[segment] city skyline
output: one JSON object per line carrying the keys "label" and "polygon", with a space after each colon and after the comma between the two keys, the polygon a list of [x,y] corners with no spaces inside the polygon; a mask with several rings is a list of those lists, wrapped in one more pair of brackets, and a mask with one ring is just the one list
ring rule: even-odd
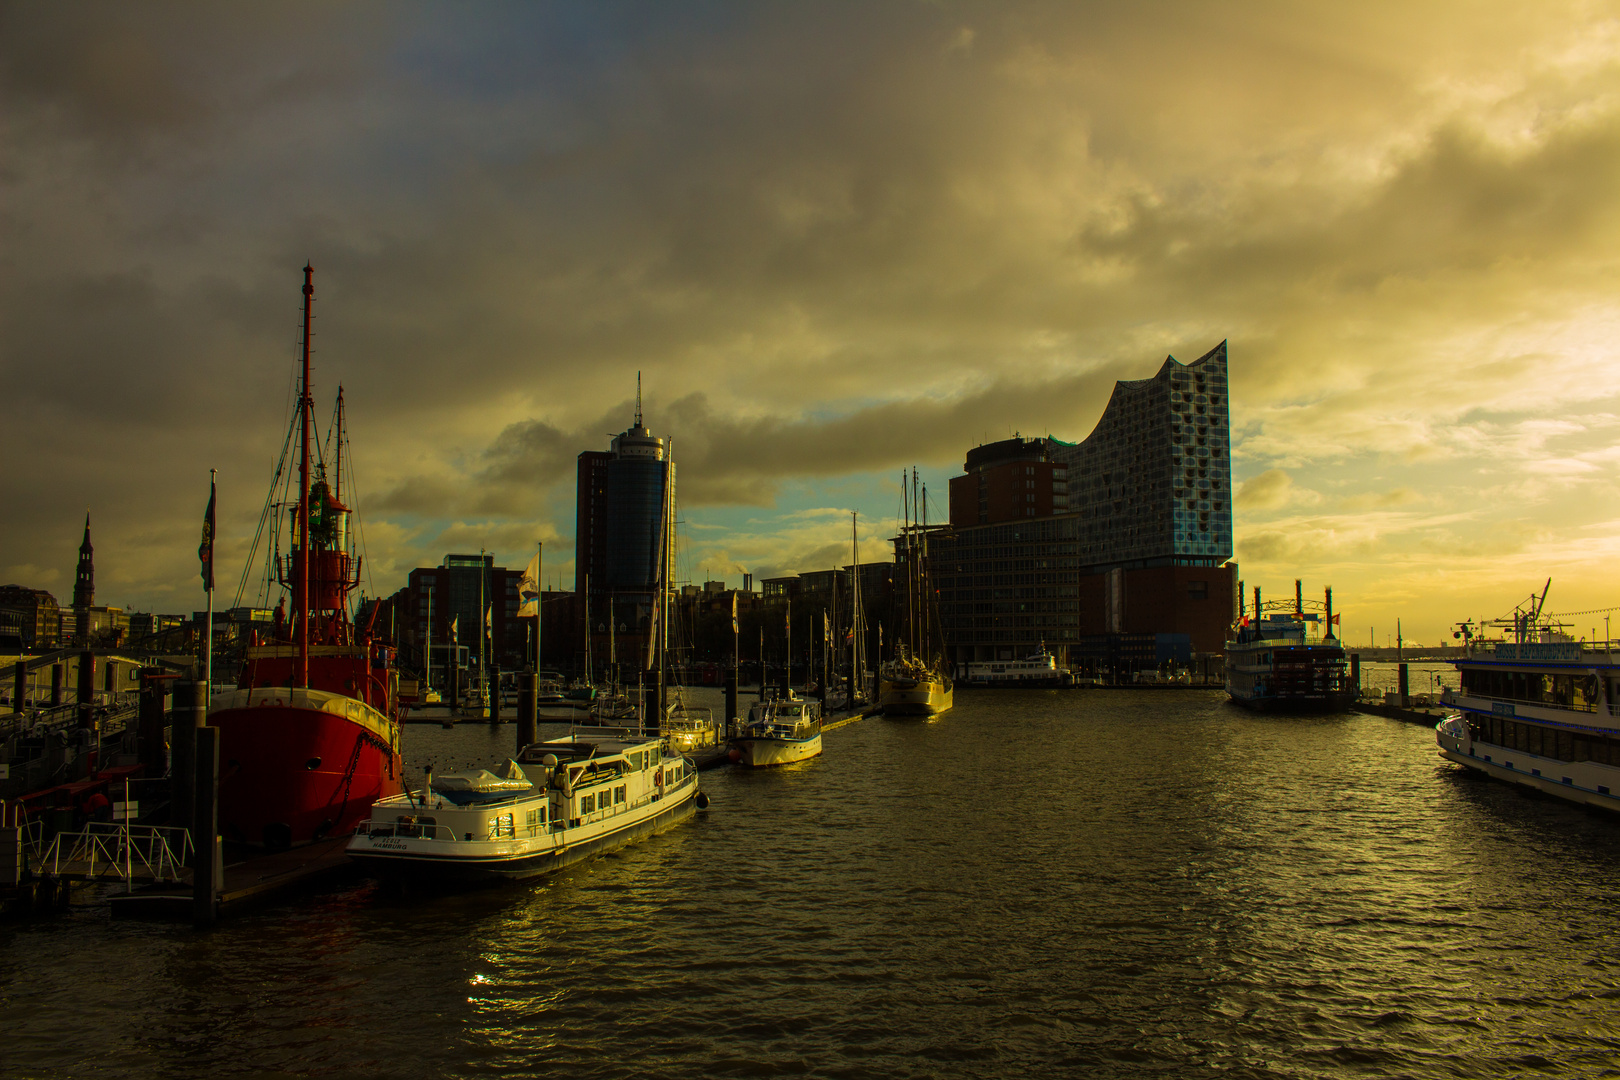
{"label": "city skyline", "polygon": [[636,371],[645,371],[647,424],[674,442],[691,579],[775,576],[847,563],[848,511],[861,511],[864,559],[887,558],[902,466],[920,466],[939,510],[968,449],[1018,432],[1076,441],[1091,433],[1116,379],[1148,379],[1169,354],[1185,363],[1230,340],[1233,529],[1242,578],[1274,595],[1332,585],[1352,644],[1374,632],[1434,642],[1458,619],[1497,617],[1551,576],[1554,613],[1620,604],[1606,574],[1620,550],[1620,365],[1613,360],[1615,179],[1620,170],[1620,24],[1584,4],[1472,9],[1286,6],[1219,13],[1179,4],[1132,11],[1032,4],[793,9],[499,8],[475,20],[442,8],[343,7],[292,13],[69,4],[0,14],[0,75],[5,93],[0,365],[25,466],[4,471],[0,580],[69,595],[83,512],[92,510],[100,603],[180,613],[202,608],[194,556],[209,467],[220,468],[220,591],[233,592],[284,427],[298,330],[298,266],[316,266],[316,412],[346,386],[372,595],[394,592],[411,568],[484,546],[513,566],[544,539],[548,580],[572,581],[574,458],[629,424]]}

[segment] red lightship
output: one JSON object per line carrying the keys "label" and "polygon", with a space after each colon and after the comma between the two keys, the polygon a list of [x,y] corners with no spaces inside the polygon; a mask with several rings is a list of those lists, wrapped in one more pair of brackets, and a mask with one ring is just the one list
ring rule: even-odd
{"label": "red lightship", "polygon": [[293,601],[290,620],[277,619],[271,641],[248,646],[237,690],[215,699],[208,722],[220,731],[220,821],[225,838],[277,849],[350,833],[377,800],[402,792],[401,715],[393,645],[356,625],[349,615],[349,594],[358,587],[360,562],[348,542],[350,509],[341,501],[343,400],[338,396],[336,454],[329,472],[324,461],[312,461],[313,400],[310,388],[310,309],[313,298],[312,269],[306,265],[301,395],[293,429],[299,460],[299,500],[289,507],[290,554],[276,556],[276,576]]}

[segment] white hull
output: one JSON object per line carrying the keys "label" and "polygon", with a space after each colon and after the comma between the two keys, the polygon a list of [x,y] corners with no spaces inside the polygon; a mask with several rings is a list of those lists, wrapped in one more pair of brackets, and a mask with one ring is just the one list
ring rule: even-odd
{"label": "white hull", "polygon": [[[618,753],[602,758],[594,753],[559,765],[558,778],[567,771],[570,780],[560,788],[548,782],[548,768],[542,764],[524,765],[513,796],[458,804],[438,784],[424,801],[419,793],[396,796],[374,803],[370,821],[362,823],[346,848],[350,857],[380,874],[467,882],[523,879],[547,873],[658,832],[692,816],[699,802],[698,779],[693,764],[677,756],[666,756],[654,738],[616,744]],[[595,764],[613,764],[617,758],[626,766],[588,775],[584,770]],[[559,743],[535,744],[542,749]]]}
{"label": "white hull", "polygon": [[1478,772],[1578,804],[1620,811],[1620,768],[1589,761],[1570,762],[1472,740],[1465,725],[1449,725],[1444,721],[1436,728],[1441,757]]}
{"label": "white hull", "polygon": [[733,741],[741,753],[739,763],[753,767],[762,767],[789,764],[820,755],[822,751],[822,736],[818,734],[812,738],[800,740],[761,738],[741,738]]}

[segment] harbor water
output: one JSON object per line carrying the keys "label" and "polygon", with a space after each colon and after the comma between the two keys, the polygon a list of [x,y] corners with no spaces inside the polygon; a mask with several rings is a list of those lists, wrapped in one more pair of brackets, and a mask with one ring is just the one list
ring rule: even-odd
{"label": "harbor water", "polygon": [[[11,1077],[765,1077],[1269,1077],[1601,1075],[1620,1066],[1620,836],[1615,821],[1470,776],[1437,758],[1432,730],[1366,715],[1290,718],[1249,715],[1204,690],[962,692],[954,711],[933,722],[866,719],[826,735],[824,756],[780,770],[704,772],[711,807],[671,832],[534,884],[446,896],[395,894],[363,881],[229,920],[214,929],[110,921],[105,905],[86,904],[59,918],[0,928],[0,1075]],[[513,727],[408,728],[411,767],[487,764],[509,749]]]}

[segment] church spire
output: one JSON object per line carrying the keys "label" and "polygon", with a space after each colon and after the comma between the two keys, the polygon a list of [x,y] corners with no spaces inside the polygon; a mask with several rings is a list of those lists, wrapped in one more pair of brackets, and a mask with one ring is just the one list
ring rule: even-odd
{"label": "church spire", "polygon": [[82,645],[87,644],[88,610],[94,605],[94,584],[93,551],[90,535],[89,513],[87,509],[83,538],[79,550],[72,606],[79,615],[75,637],[75,644]]}

